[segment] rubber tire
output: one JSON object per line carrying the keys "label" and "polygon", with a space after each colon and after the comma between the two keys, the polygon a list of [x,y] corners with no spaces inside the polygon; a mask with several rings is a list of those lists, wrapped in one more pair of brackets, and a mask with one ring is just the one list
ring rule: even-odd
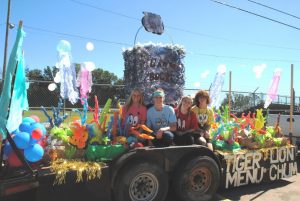
{"label": "rubber tire", "polygon": [[[117,179],[113,190],[115,200],[118,201],[164,201],[167,195],[169,186],[168,176],[167,175],[162,168],[152,163],[146,162],[139,162],[141,161],[135,163],[129,164],[120,172],[116,179]],[[148,195],[148,197],[142,197],[138,198],[138,196],[134,194],[134,190],[132,190],[132,185],[137,184],[137,177],[142,178],[147,178],[147,181],[153,184],[154,183],[152,191],[153,195]],[[143,174],[146,177],[142,177]]]}
{"label": "rubber tire", "polygon": [[[183,165],[179,166],[175,172],[173,183],[173,188],[179,198],[183,201],[204,201],[211,200],[216,192],[218,188],[220,181],[220,175],[219,168],[216,162],[211,158],[207,156],[200,156],[190,160]],[[189,177],[194,173],[199,177],[191,177],[193,182],[189,182]],[[196,183],[194,179],[198,179]],[[203,177],[203,175],[204,174],[207,176]],[[195,184],[194,186],[191,184]]]}

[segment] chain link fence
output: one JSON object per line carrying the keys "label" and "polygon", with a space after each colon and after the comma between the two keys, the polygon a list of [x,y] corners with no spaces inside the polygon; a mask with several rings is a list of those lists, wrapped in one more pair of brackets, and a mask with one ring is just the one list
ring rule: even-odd
{"label": "chain link fence", "polygon": [[[29,104],[30,109],[40,109],[42,106],[49,110],[52,106],[56,107],[58,103],[60,96],[60,89],[58,84],[56,89],[53,91],[48,90],[48,85],[54,82],[48,81],[31,80],[27,91]],[[104,106],[108,98],[112,98],[112,108],[116,108],[118,101],[124,102],[124,101],[127,96],[124,91],[124,85],[98,84],[93,83],[91,94],[89,92],[88,104],[93,107],[95,105],[94,98],[95,94],[98,98],[100,108]],[[242,111],[263,104],[266,99],[267,94],[263,93],[259,93],[236,91],[231,91],[231,103],[233,111]],[[286,96],[278,95],[276,99],[273,101],[271,106],[275,105],[280,108],[280,105],[287,107],[290,104],[291,100],[290,96]],[[64,100],[64,108],[62,109],[70,110],[74,108],[82,108],[80,101],[73,105],[67,100]],[[295,111],[300,112],[300,97],[296,96],[294,99],[294,107]],[[224,102],[224,104],[228,104],[228,91],[221,91],[221,102]],[[199,89],[184,89],[184,94],[188,95],[192,95],[196,94]]]}
{"label": "chain link fence", "polygon": [[[48,89],[48,85],[54,82],[46,81],[39,81],[35,80],[29,82],[29,87],[27,91],[28,95],[29,107],[32,109],[38,109],[42,106],[46,108],[49,108],[53,106],[57,106],[60,96],[60,88],[58,83],[56,90],[51,91]],[[98,97],[99,107],[103,107],[107,100],[110,98],[112,99],[112,107],[116,107],[118,100],[123,99],[125,95],[123,90],[124,86],[122,85],[100,84],[93,84],[91,92],[89,93],[88,102],[89,105],[93,106],[95,105],[95,101],[94,97],[96,96]],[[62,102],[64,102],[64,109],[82,108],[82,105],[80,101],[73,105],[66,99]]]}

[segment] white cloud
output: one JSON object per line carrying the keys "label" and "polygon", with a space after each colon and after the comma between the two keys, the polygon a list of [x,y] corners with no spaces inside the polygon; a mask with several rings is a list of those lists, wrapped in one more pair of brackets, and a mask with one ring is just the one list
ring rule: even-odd
{"label": "white cloud", "polygon": [[263,72],[267,66],[266,64],[260,64],[253,67],[253,72],[255,73],[256,79],[260,79],[262,75]]}
{"label": "white cloud", "polygon": [[199,88],[200,88],[200,83],[199,82],[195,82],[194,85],[194,87]]}
{"label": "white cloud", "polygon": [[201,72],[201,78],[206,78],[209,74],[210,73],[209,70],[205,70],[202,74]]}

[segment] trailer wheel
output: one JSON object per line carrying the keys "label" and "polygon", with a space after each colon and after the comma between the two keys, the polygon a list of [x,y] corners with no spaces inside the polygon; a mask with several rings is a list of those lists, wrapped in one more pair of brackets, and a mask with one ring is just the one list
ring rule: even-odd
{"label": "trailer wheel", "polygon": [[220,175],[218,166],[215,161],[211,158],[206,156],[200,156],[189,161],[185,164],[180,166],[176,171],[174,176],[173,187],[175,191],[178,196],[183,201],[202,201],[211,200],[213,196],[217,190],[220,182]]}
{"label": "trailer wheel", "polygon": [[137,163],[129,164],[121,171],[117,178],[115,187],[114,188],[114,196],[117,201],[164,201],[166,197],[168,190],[168,180],[167,175],[162,168],[154,164],[147,162],[139,162]]}

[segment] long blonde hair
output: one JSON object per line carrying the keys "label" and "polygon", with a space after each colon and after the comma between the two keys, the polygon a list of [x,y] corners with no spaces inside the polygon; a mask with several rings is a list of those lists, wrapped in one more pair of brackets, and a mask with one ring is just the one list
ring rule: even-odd
{"label": "long blonde hair", "polygon": [[139,92],[140,98],[139,104],[145,106],[144,102],[144,98],[143,94],[140,89],[136,89],[138,88],[132,90],[130,95],[126,101],[125,106],[124,104],[125,111],[129,111],[128,110],[131,106],[133,103],[133,99],[132,101],[133,94],[137,92],[138,94]]}
{"label": "long blonde hair", "polygon": [[[185,99],[190,99],[192,102],[193,104],[193,98],[190,96],[183,96],[180,101],[177,107],[177,110],[180,110],[183,102]],[[191,108],[190,106],[189,111]]]}

